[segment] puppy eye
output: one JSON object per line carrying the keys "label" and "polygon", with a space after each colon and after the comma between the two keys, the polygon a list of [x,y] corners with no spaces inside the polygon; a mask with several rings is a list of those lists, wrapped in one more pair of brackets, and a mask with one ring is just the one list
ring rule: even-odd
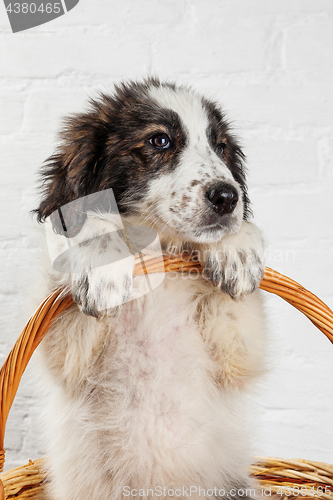
{"label": "puppy eye", "polygon": [[216,148],[216,152],[219,154],[223,154],[225,146],[225,144],[224,143],[220,143],[218,144],[217,144]]}
{"label": "puppy eye", "polygon": [[171,145],[171,141],[167,134],[163,133],[160,133],[156,134],[151,138],[149,142],[156,148],[159,149],[166,149],[170,147]]}

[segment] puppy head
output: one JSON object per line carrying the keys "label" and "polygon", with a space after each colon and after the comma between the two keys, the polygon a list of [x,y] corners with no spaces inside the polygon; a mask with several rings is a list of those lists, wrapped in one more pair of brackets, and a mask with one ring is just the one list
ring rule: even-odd
{"label": "puppy head", "polygon": [[[103,95],[97,100],[92,100],[90,111],[69,118],[62,133],[62,142],[58,150],[47,162],[42,173],[44,178],[43,199],[37,211],[38,220],[42,221],[54,211],[70,202],[99,191],[112,188],[121,214],[128,215],[137,224],[154,226],[163,235],[184,241],[211,242],[219,240],[228,232],[236,232],[249,213],[249,208],[241,150],[231,133],[220,109],[213,103],[200,96],[191,89],[150,79],[141,83],[133,82],[116,87],[113,95]],[[82,208],[72,213],[72,226],[79,229],[84,223],[86,214]]]}

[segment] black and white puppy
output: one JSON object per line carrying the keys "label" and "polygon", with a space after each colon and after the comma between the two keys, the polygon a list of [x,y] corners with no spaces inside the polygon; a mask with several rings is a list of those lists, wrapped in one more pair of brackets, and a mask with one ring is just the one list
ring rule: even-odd
{"label": "black and white puppy", "polygon": [[[195,276],[166,273],[159,286],[131,301],[131,295],[146,278],[133,276],[134,255],[117,261],[83,268],[73,273],[49,269],[45,276],[49,289],[60,286],[73,295],[76,303],[54,323],[41,346],[46,368],[54,381],[53,402],[48,414],[50,483],[48,497],[53,500],[115,500],[152,497],[201,499],[250,497],[254,495],[247,471],[250,460],[247,424],[247,395],[264,370],[265,325],[261,294],[257,289],[263,274],[263,247],[261,233],[249,219],[250,213],[241,149],[232,135],[219,106],[188,88],[150,79],[140,83],[131,82],[115,88],[113,95],[104,95],[92,102],[90,110],[69,119],[62,133],[62,144],[44,168],[44,195],[37,212],[41,222],[65,205],[75,207],[76,201],[112,188],[121,217],[121,224],[106,204],[72,210],[71,229],[66,236],[89,254],[102,255],[105,250],[126,245],[125,225],[150,227],[156,229],[163,252],[194,252],[205,269],[204,274]],[[107,239],[93,239],[98,235],[107,235]],[[57,224],[53,218],[53,228],[57,233]]]}

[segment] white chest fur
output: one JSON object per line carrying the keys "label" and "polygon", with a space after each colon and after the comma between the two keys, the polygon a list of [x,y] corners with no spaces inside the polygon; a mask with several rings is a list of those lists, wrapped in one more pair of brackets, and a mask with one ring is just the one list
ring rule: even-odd
{"label": "white chest fur", "polygon": [[[258,373],[263,342],[260,293],[255,293],[237,302],[220,292],[216,292],[204,282],[169,275],[157,289],[137,300],[126,303],[118,317],[101,320],[86,317],[75,306],[54,326],[45,340],[44,349],[49,369],[55,374],[58,388],[50,414],[52,420],[51,455],[55,491],[62,490],[60,479],[70,471],[72,463],[81,463],[70,483],[76,491],[86,495],[90,488],[89,498],[122,498],[124,486],[147,487],[197,484],[209,488],[232,482],[234,475],[245,477],[248,453],[243,421],[246,410],[242,388]],[[91,484],[99,484],[97,497]],[[223,372],[226,377],[219,377],[219,371]]]}

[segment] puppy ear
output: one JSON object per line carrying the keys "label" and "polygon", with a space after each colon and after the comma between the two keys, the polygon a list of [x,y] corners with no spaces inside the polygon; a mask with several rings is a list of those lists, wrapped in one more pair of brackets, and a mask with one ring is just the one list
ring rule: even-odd
{"label": "puppy ear", "polygon": [[85,222],[87,216],[85,206],[85,198],[80,198],[60,207],[56,210],[50,215],[50,219],[54,232],[69,238],[76,236],[81,230]]}
{"label": "puppy ear", "polygon": [[[55,232],[71,237],[78,233],[86,220],[86,214],[83,209],[83,204],[79,203],[79,199],[104,187],[98,185],[98,173],[102,168],[106,135],[106,129],[103,117],[98,111],[96,103],[95,108],[86,113],[73,116],[66,120],[64,129],[61,133],[61,144],[55,153],[46,162],[42,170],[42,188],[43,198],[38,208],[34,211],[37,215],[37,221],[42,222],[55,211],[55,215],[51,219]],[[67,206],[65,225],[61,215],[61,207]],[[70,203],[78,199],[78,203]]]}

